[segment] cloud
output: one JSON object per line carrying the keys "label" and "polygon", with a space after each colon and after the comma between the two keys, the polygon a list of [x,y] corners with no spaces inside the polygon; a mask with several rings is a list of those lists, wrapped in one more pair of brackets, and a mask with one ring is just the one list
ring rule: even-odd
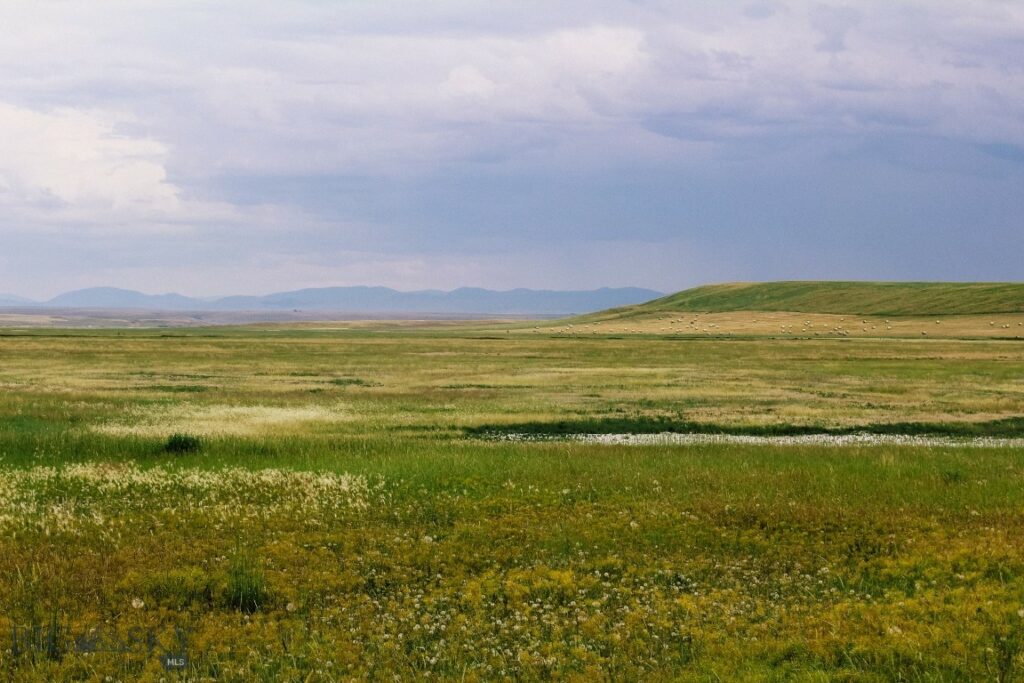
{"label": "cloud", "polygon": [[[908,121],[928,134],[968,138],[978,143],[1023,144],[1019,44],[1024,35],[1024,15],[1011,4],[895,4],[871,0],[852,6],[835,2],[647,4],[605,1],[568,3],[525,13],[513,3],[488,3],[486,12],[461,3],[425,3],[412,8],[389,3],[254,5],[241,14],[229,6],[196,6],[187,11],[159,2],[137,13],[78,12],[73,18],[44,9],[0,14],[16,37],[0,50],[0,84],[11,100],[44,112],[55,106],[117,108],[132,112],[144,137],[159,139],[171,150],[166,169],[182,184],[231,173],[339,173],[402,175],[480,159],[513,161],[579,153],[583,140],[598,151],[644,129],[645,120],[676,118],[673,136],[686,127],[703,139],[756,138],[785,130],[814,135],[900,129]],[[614,150],[626,164],[660,150],[642,146]],[[67,35],[63,49],[55,49],[53,34]]]}
{"label": "cloud", "polygon": [[454,98],[485,99],[496,92],[497,85],[483,74],[474,65],[465,64],[454,68],[450,71],[447,78],[441,85],[441,92]]}
{"label": "cloud", "polygon": [[847,34],[861,22],[861,13],[852,7],[840,6],[819,5],[810,10],[810,24],[823,35],[823,39],[814,47],[821,52],[837,53],[846,50],[846,42]]}
{"label": "cloud", "polygon": [[129,132],[138,123],[131,115],[105,110],[62,107],[42,111],[0,103],[0,189],[0,205],[5,213],[0,221],[0,232],[34,232],[138,235],[222,230],[244,224],[250,230],[270,229],[296,219],[296,211],[265,205],[237,207],[225,202],[192,198],[168,178],[169,148],[162,142]]}
{"label": "cloud", "polygon": [[179,189],[168,182],[165,164],[167,152],[165,146],[151,139],[128,136],[117,132],[120,117],[103,112],[63,108],[45,112],[0,103],[0,127],[5,133],[0,139],[0,201],[9,206],[27,206],[63,208],[93,208],[114,212],[165,214],[175,212],[180,206]]}

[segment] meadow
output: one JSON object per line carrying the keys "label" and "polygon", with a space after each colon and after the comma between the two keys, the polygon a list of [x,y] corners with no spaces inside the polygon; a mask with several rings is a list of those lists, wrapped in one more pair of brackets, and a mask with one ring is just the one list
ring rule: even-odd
{"label": "meadow", "polygon": [[905,334],[813,335],[811,314],[801,314],[794,334],[759,327],[766,313],[733,313],[737,328],[678,331],[669,320],[690,320],[694,314],[646,312],[641,325],[580,330],[594,322],[328,323],[184,329],[90,330],[6,329],[0,339],[0,669],[15,681],[679,680],[1011,681],[1024,675],[1024,449],[966,445],[716,443],[628,445],[554,438],[520,440],[501,437],[560,424],[563,432],[698,426],[727,434],[845,432],[894,423],[914,432],[1020,437],[1024,431],[1024,343],[1005,331],[961,335],[951,323],[908,317]]}

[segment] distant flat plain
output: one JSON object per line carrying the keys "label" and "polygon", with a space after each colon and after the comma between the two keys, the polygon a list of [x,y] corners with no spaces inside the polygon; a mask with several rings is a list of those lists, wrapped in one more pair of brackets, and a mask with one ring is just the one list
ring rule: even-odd
{"label": "distant flat plain", "polygon": [[[256,323],[386,321],[423,320],[437,322],[453,320],[488,320],[496,317],[488,314],[442,314],[364,313],[316,311],[174,311],[131,309],[45,308],[20,306],[16,307],[0,307],[0,329],[25,327],[29,328],[48,327],[71,328],[137,328],[192,327],[252,324]],[[557,317],[536,315],[524,316],[508,315],[500,320],[542,319]]]}

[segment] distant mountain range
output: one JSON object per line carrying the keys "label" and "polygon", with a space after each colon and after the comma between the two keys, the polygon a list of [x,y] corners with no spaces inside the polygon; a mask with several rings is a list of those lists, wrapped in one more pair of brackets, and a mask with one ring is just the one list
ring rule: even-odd
{"label": "distant mountain range", "polygon": [[0,293],[0,306],[12,306],[31,305],[36,303],[29,299],[6,293]]}
{"label": "distant mountain range", "polygon": [[640,303],[662,296],[661,292],[639,288],[606,288],[582,291],[566,291],[519,289],[500,291],[476,288],[460,288],[452,291],[430,290],[404,292],[384,287],[355,286],[304,289],[261,296],[231,296],[213,299],[194,298],[172,293],[152,295],[132,290],[104,287],[83,289],[65,293],[46,301],[36,301],[0,293],[0,306],[25,308],[126,309],[157,311],[321,311],[364,313],[543,314],[575,314]]}

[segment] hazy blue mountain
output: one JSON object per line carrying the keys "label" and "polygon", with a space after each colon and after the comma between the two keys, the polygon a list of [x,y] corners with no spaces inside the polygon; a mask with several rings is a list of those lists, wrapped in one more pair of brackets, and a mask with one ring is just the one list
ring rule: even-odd
{"label": "hazy blue mountain", "polygon": [[200,302],[199,300],[176,294],[149,295],[137,291],[107,287],[95,287],[64,293],[46,302],[44,306],[67,308],[126,308],[162,310],[186,310],[195,309]]}
{"label": "hazy blue mountain", "polygon": [[639,288],[605,288],[583,291],[564,291],[519,289],[499,291],[476,288],[462,288],[451,291],[429,290],[402,292],[384,287],[369,287],[360,286],[303,289],[260,296],[233,296],[209,300],[188,297],[177,294],[150,295],[131,290],[101,287],[78,290],[62,294],[40,305],[48,307],[73,308],[169,310],[178,311],[277,311],[288,310],[366,313],[447,313],[470,314],[574,314],[645,302],[661,296],[660,292]]}
{"label": "hazy blue mountain", "polygon": [[35,304],[36,302],[30,299],[16,295],[5,293],[0,293],[0,306],[22,306]]}

